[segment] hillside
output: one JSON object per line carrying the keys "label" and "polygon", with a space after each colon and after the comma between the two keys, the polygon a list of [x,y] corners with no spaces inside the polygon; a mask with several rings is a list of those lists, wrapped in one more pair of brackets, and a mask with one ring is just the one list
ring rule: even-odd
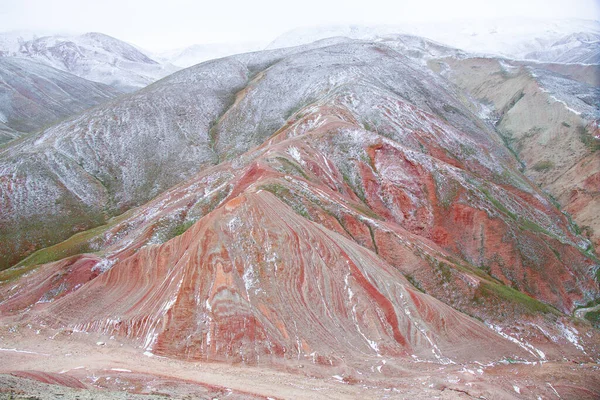
{"label": "hillside", "polygon": [[107,35],[93,32],[74,36],[60,35],[38,36],[31,34],[7,32],[0,35],[0,56],[11,57],[27,58],[91,81],[105,84],[121,91],[131,91],[145,86],[157,80],[180,69],[170,64],[162,64],[152,59],[133,46]]}
{"label": "hillside", "polygon": [[89,81],[31,60],[11,57],[0,57],[0,79],[2,83],[0,87],[0,121],[3,131],[8,133],[0,137],[0,143],[13,139],[27,133],[35,132],[59,120],[73,115],[120,95],[120,91],[105,85]]}
{"label": "hillside", "polygon": [[[600,332],[592,323],[599,294],[599,263],[592,240],[558,207],[536,157],[550,157],[561,149],[554,176],[574,191],[578,182],[569,182],[569,165],[579,166],[593,177],[600,171],[595,163],[597,137],[577,138],[577,126],[594,127],[598,118],[590,69],[511,63],[503,59],[479,57],[414,36],[392,35],[373,41],[337,37],[301,46],[221,58],[184,69],[136,92],[101,105],[0,149],[0,314],[5,366],[0,371],[74,387],[89,385],[146,394],[161,381],[165,392],[182,397],[183,382],[246,397],[321,398],[357,398],[411,395],[415,398],[462,395],[491,398],[540,397],[593,398],[600,393],[600,382],[595,373],[600,352]],[[551,115],[557,119],[539,129],[529,128]],[[530,149],[544,138],[550,144],[537,153]],[[594,194],[578,202],[594,210]],[[573,211],[574,218],[587,221],[588,213]],[[574,209],[573,201],[559,198],[565,208]],[[560,143],[556,130],[567,137]]]}
{"label": "hillside", "polygon": [[267,48],[272,49],[299,45],[330,37],[345,37],[364,40],[374,40],[400,34],[408,34],[426,38],[453,47],[476,54],[499,56],[507,58],[548,62],[598,64],[600,22],[593,20],[570,19],[544,20],[528,18],[486,19],[420,23],[415,22],[395,25],[366,26],[358,25],[340,25],[297,28],[282,35],[274,40]]}

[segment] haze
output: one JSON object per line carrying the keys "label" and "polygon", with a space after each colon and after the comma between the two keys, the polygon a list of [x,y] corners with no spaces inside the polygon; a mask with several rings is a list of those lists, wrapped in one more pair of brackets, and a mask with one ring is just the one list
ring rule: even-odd
{"label": "haze", "polygon": [[252,2],[236,0],[227,2],[180,0],[162,1],[126,0],[106,0],[102,2],[86,2],[78,0],[3,0],[0,15],[0,25],[3,31],[24,30],[42,33],[80,33],[94,31],[105,33],[153,51],[159,51],[201,43],[244,42],[269,42],[279,35],[291,29],[304,26],[351,23],[366,24],[393,24],[408,22],[444,21],[458,19],[513,17],[598,19],[600,12],[600,2],[593,0],[550,1],[546,0],[489,2],[475,1],[389,1],[384,0],[324,2],[320,0],[306,0],[295,4],[271,0],[259,0]]}

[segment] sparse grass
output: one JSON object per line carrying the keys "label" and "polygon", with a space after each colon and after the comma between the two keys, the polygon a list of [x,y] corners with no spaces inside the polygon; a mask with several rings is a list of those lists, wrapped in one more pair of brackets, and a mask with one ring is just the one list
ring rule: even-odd
{"label": "sparse grass", "polygon": [[514,140],[511,135],[507,134],[501,134],[499,135],[503,142],[505,146],[515,158],[519,163],[519,169],[522,173],[523,172],[525,168],[525,164],[524,163],[520,158],[518,152],[514,149],[513,144]]}
{"label": "sparse grass", "polygon": [[436,268],[442,281],[442,282],[447,283],[451,282],[452,278],[452,274],[451,269],[449,265],[443,262],[439,262],[441,263],[437,264]]}
{"label": "sparse grass", "polygon": [[550,237],[556,238],[556,236],[537,224],[536,223],[529,220],[528,219],[520,218],[518,221],[522,229],[527,230],[532,232],[541,233],[546,235]]}
{"label": "sparse grass", "polygon": [[288,188],[278,183],[270,183],[261,186],[261,189],[266,190],[270,192],[276,196],[281,199],[283,197],[289,195],[290,192]]}
{"label": "sparse grass", "polygon": [[532,168],[534,171],[539,172],[543,172],[551,169],[554,168],[555,164],[551,161],[547,160],[543,160],[536,163]]}
{"label": "sparse grass", "polygon": [[426,293],[424,289],[422,287],[419,281],[416,280],[412,275],[408,274],[404,274],[404,275],[411,285],[421,292],[424,293]]}
{"label": "sparse grass", "polygon": [[549,199],[552,204],[559,210],[561,210],[561,205],[558,201],[553,195],[549,193],[545,193]]}
{"label": "sparse grass", "polygon": [[434,174],[434,184],[436,192],[436,196],[438,200],[444,209],[449,209],[459,195],[459,185],[453,180],[448,180],[448,182],[444,182],[441,178],[441,174]]}
{"label": "sparse grass", "polygon": [[[451,114],[453,114],[464,115],[462,111],[459,109],[449,104],[444,104],[442,107],[444,112]],[[444,119],[446,119],[445,116]]]}
{"label": "sparse grass", "polygon": [[592,134],[586,127],[582,125],[578,125],[576,129],[579,135],[581,142],[589,148],[593,152],[600,150],[600,140],[596,139]]}
{"label": "sparse grass", "polygon": [[92,243],[93,239],[100,237],[104,233],[127,217],[130,213],[126,213],[114,218],[108,222],[109,223],[74,235],[62,242],[39,250],[33,253],[12,267],[0,272],[0,281],[8,281],[13,280],[34,269],[39,265],[60,260],[65,258],[84,253],[93,252]]}
{"label": "sparse grass", "polygon": [[559,261],[562,262],[562,258],[560,252],[558,251],[554,248],[550,246],[549,247],[550,249],[554,254]]}
{"label": "sparse grass", "polygon": [[550,237],[556,238],[556,236],[539,225],[534,222],[524,218],[519,217],[514,213],[507,209],[501,202],[496,199],[484,188],[479,188],[482,192],[498,210],[512,219],[518,223],[521,229],[544,234]]}
{"label": "sparse grass", "polygon": [[349,175],[343,171],[342,172],[343,180],[350,188],[361,201],[366,204],[366,196],[361,186],[356,186],[353,184],[351,179]]}
{"label": "sparse grass", "polygon": [[373,229],[370,224],[366,224],[369,230],[370,234],[375,253],[378,254],[379,254],[378,248],[376,242]]}
{"label": "sparse grass", "polygon": [[425,259],[429,264],[432,268],[435,274],[440,280],[443,283],[451,283],[453,275],[452,272],[452,267],[448,264],[433,257],[429,255],[425,255]]}
{"label": "sparse grass", "polygon": [[186,221],[174,227],[171,238],[178,236],[182,234],[188,230],[196,221],[192,220],[188,221]]}
{"label": "sparse grass", "polygon": [[[269,191],[291,208],[298,214],[307,219],[312,220],[312,219],[305,205],[301,203],[300,197],[293,195],[291,191],[286,187],[278,183],[270,183],[259,187],[264,190]],[[294,199],[299,199],[295,202]]]}
{"label": "sparse grass", "polygon": [[483,280],[475,291],[473,300],[478,303],[489,302],[507,301],[520,305],[524,310],[524,311],[532,314],[541,313],[547,313],[558,314],[559,312],[552,307],[506,285],[490,282],[483,282]]}
{"label": "sparse grass", "polygon": [[310,179],[306,173],[302,170],[302,168],[295,163],[283,157],[278,157],[275,158],[281,163],[283,168],[285,172],[295,174],[292,172],[295,172],[301,175],[304,179],[309,180],[311,180]]}
{"label": "sparse grass", "polygon": [[591,322],[594,327],[599,328],[600,328],[600,311],[590,311],[592,312],[587,312],[584,317],[586,319]]}
{"label": "sparse grass", "polygon": [[461,143],[460,146],[461,152],[463,156],[469,156],[474,155],[476,154],[476,150],[472,147]]}
{"label": "sparse grass", "polygon": [[501,212],[509,217],[514,220],[517,220],[517,216],[502,204],[502,203],[492,196],[488,190],[484,188],[480,188],[480,190],[493,205]]}
{"label": "sparse grass", "polygon": [[358,203],[350,203],[351,207],[358,212],[370,218],[378,220],[381,220],[381,217],[365,205]]}

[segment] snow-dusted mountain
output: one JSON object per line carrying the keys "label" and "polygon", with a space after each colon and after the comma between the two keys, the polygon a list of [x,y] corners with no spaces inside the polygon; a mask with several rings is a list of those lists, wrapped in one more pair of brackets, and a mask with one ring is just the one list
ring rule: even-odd
{"label": "snow-dusted mountain", "polygon": [[198,44],[179,49],[158,53],[155,58],[162,61],[181,67],[186,68],[191,66],[208,60],[215,59],[237,54],[262,50],[267,43],[259,42],[242,42],[238,43],[220,43]]}
{"label": "snow-dusted mountain", "polygon": [[372,40],[400,33],[420,36],[473,53],[491,54],[516,59],[528,59],[549,62],[578,63],[598,63],[600,48],[600,22],[592,20],[569,19],[559,20],[521,19],[511,19],[455,21],[435,23],[408,23],[396,25],[365,26],[357,25],[342,25],[299,28],[285,33],[272,42],[267,49],[295,46],[329,37],[342,36],[355,39]]}
{"label": "snow-dusted mountain", "polygon": [[524,58],[542,61],[549,61],[565,63],[573,63],[596,64],[600,64],[600,34],[585,32],[571,34],[560,39],[547,48],[526,54]]}
{"label": "snow-dusted mountain", "polygon": [[[596,126],[592,101],[597,89],[580,85],[598,66],[553,64],[554,71],[544,72],[545,64],[465,55],[459,51],[413,36],[392,35],[375,41],[334,38],[303,46],[239,55],[201,63],[0,148],[0,333],[3,350],[36,349],[25,357],[17,351],[3,351],[0,373],[52,367],[34,374],[85,387],[104,370],[104,382],[122,380],[118,390],[149,386],[165,369],[146,365],[168,356],[169,366],[186,365],[185,376],[198,375],[193,364],[236,365],[236,371],[278,369],[313,378],[314,385],[334,384],[332,391],[272,392],[266,383],[257,397],[245,392],[238,398],[379,398],[396,395],[416,400],[463,394],[491,398],[551,398],[560,390],[561,398],[598,398],[600,383],[596,368],[600,345],[600,331],[596,328],[599,261],[587,236],[600,231]],[[580,223],[578,229],[557,206],[556,200]],[[541,189],[556,184],[548,189],[563,195],[554,200]],[[414,396],[399,392],[408,388],[420,391]],[[552,379],[563,383],[555,389],[546,383]]]}
{"label": "snow-dusted mountain", "polygon": [[90,81],[30,59],[11,57],[0,57],[0,144],[9,141],[26,133],[34,132],[50,124],[66,117],[71,116],[115,97],[123,93],[114,88],[100,83]]}
{"label": "snow-dusted mountain", "polygon": [[57,69],[63,70],[91,81],[103,83],[125,91],[131,91],[145,86],[180,69],[174,66],[154,60],[133,46],[107,35],[99,33],[88,33],[81,35],[58,35],[38,37],[28,33],[7,33],[0,35],[0,55],[33,59]]}

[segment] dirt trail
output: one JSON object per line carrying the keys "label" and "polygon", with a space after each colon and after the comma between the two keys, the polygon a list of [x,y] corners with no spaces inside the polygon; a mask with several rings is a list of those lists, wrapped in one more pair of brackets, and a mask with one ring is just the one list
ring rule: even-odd
{"label": "dirt trail", "polygon": [[[530,398],[553,398],[555,391],[563,398],[595,399],[600,395],[599,365],[595,364],[578,364],[567,362],[554,362],[522,364],[497,363],[493,365],[446,365],[399,360],[380,360],[378,366],[372,367],[372,360],[366,360],[363,366],[320,366],[290,362],[279,371],[270,368],[220,363],[189,362],[148,355],[134,343],[93,334],[65,332],[21,326],[17,331],[0,328],[0,374],[8,374],[18,371],[37,371],[67,380],[74,378],[88,386],[89,390],[74,389],[53,385],[51,391],[47,385],[14,377],[0,375],[0,398],[15,388],[23,390],[18,395],[50,400],[59,391],[62,399],[123,398],[160,398],[165,395],[176,399],[209,398],[251,399],[311,399],[409,398],[414,399],[498,398],[507,399]],[[135,397],[125,393],[136,393],[147,396]],[[37,372],[28,372],[34,378]]]}

